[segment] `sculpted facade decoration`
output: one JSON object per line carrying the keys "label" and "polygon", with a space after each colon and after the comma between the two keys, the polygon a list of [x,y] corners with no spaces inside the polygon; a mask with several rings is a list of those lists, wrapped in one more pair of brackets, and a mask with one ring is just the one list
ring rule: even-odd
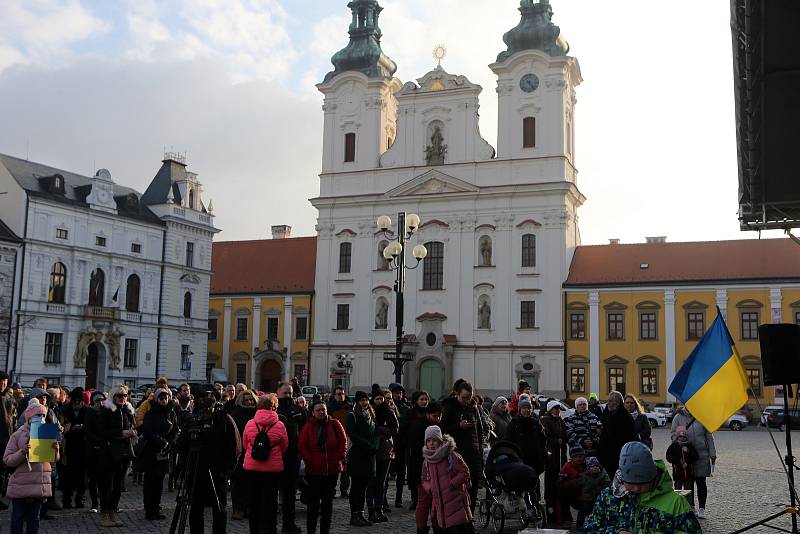
{"label": "sculpted facade decoration", "polygon": [[120,365],[121,361],[120,356],[121,347],[120,340],[125,333],[115,328],[110,331],[104,332],[91,327],[87,329],[79,333],[78,341],[76,347],[73,358],[74,368],[85,368],[90,345],[96,342],[105,342],[109,349],[109,367],[116,370],[120,370]]}

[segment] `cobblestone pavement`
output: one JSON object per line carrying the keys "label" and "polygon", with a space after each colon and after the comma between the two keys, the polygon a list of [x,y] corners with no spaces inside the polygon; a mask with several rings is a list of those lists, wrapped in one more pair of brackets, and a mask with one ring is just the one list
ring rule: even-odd
{"label": "cobblestone pavement", "polygon": [[[709,497],[707,508],[707,519],[703,521],[705,532],[729,532],[780,510],[780,505],[788,502],[788,490],[781,467],[767,432],[758,428],[749,428],[742,432],[720,431],[715,436],[719,458],[714,476],[708,481]],[[120,518],[126,522],[126,526],[114,529],[99,528],[99,516],[85,511],[68,510],[55,512],[56,520],[41,522],[41,534],[60,534],[129,533],[166,534],[169,530],[169,520],[155,522],[145,521],[141,498],[141,486],[132,485],[129,480],[127,492],[122,495]],[[407,533],[415,533],[413,513],[407,510],[408,496],[406,491],[406,510],[393,509],[390,522],[368,528],[357,529],[348,526],[349,513],[346,499],[336,499],[334,511],[334,532]],[[655,456],[662,458],[667,445],[668,430],[658,428],[653,434],[655,445]],[[248,534],[248,525],[246,521],[228,521],[228,534]],[[171,516],[174,506],[174,494],[164,492],[165,513]],[[0,534],[8,533],[9,511],[0,513]],[[305,527],[305,507],[298,502],[298,525]],[[790,519],[784,518],[774,523],[785,528],[790,528]],[[783,453],[784,434],[775,432],[775,436]],[[770,532],[765,528],[761,527],[752,532]],[[394,501],[394,487],[390,491],[390,502]],[[206,532],[211,532],[210,513]]]}

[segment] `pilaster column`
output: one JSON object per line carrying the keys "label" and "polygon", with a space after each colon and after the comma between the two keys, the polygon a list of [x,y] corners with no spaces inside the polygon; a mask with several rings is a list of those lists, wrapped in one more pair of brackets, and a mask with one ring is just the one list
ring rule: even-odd
{"label": "pilaster column", "polygon": [[223,329],[222,366],[230,382],[233,377],[231,373],[230,364],[230,342],[231,320],[231,311],[232,303],[230,298],[224,299]]}
{"label": "pilaster column", "polygon": [[253,319],[252,338],[254,350],[253,356],[262,349],[261,344],[261,337],[260,329],[262,312],[261,314],[261,301],[260,297],[255,297],[253,305]]}
{"label": "pilaster column", "polygon": [[783,323],[782,314],[782,292],[780,287],[770,287],[770,321],[773,323]]}
{"label": "pilaster column", "polygon": [[286,296],[284,302],[284,335],[283,337],[286,356],[284,363],[284,367],[283,380],[286,381],[290,380],[291,359],[292,351],[291,347],[292,335],[293,311],[293,296]]}
{"label": "pilaster column", "polygon": [[[666,388],[668,388],[674,377],[676,372],[676,339],[675,316],[675,293],[673,289],[665,289],[664,293],[665,315],[665,350],[666,372]],[[666,395],[666,400],[674,400],[673,396],[667,390]]]}
{"label": "pilaster column", "polygon": [[727,312],[728,298],[726,289],[718,289],[716,292],[716,304],[719,308],[727,324],[728,317]]}
{"label": "pilaster column", "polygon": [[603,392],[600,389],[600,331],[599,327],[600,323],[599,318],[599,291],[591,291],[589,294],[589,307],[590,311],[589,324],[589,337],[590,379],[589,390],[597,392],[601,396]]}

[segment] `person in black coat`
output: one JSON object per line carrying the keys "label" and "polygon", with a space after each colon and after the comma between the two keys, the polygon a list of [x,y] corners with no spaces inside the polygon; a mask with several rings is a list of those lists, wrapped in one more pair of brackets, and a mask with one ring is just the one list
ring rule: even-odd
{"label": "person in black coat", "polygon": [[100,458],[103,446],[103,441],[99,433],[98,422],[98,418],[102,409],[102,405],[106,399],[106,395],[102,392],[96,391],[91,394],[90,401],[90,406],[86,407],[84,418],[84,437],[85,445],[84,454],[87,476],[87,482],[91,503],[91,511],[95,513],[99,511],[99,488],[98,484],[99,476],[99,466]]}
{"label": "person in black coat", "polygon": [[481,418],[477,410],[477,406],[473,398],[473,386],[461,378],[454,387],[453,395],[442,402],[443,414],[440,426],[443,432],[453,437],[456,444],[456,450],[463,458],[469,468],[471,480],[470,493],[470,505],[473,510],[477,501],[478,484],[483,467],[483,453],[480,436],[482,435]]}
{"label": "person in black coat", "polygon": [[175,443],[178,433],[177,417],[172,405],[172,399],[169,390],[159,388],[154,394],[154,399],[150,401],[151,405],[144,418],[142,429],[142,437],[144,441],[138,461],[138,469],[144,473],[143,490],[143,497],[146,520],[158,520],[166,518],[160,511],[164,476],[169,472],[169,455]]}
{"label": "person in black coat", "polygon": [[98,484],[100,496],[101,514],[100,524],[104,527],[124,526],[117,516],[117,512],[123,481],[132,456],[132,441],[136,439],[134,407],[128,402],[128,388],[124,385],[118,385],[112,389],[110,398],[103,402],[97,415],[95,429],[100,445],[98,453]]}
{"label": "person in black coat", "polygon": [[518,415],[514,416],[508,425],[505,435],[500,438],[517,444],[521,451],[523,462],[534,469],[539,476],[543,472],[547,456],[545,445],[545,440],[539,420],[533,413],[533,407],[531,401],[527,399],[518,402]]}
{"label": "person in black coat", "polygon": [[292,384],[288,382],[282,382],[277,389],[278,403],[277,412],[279,419],[285,426],[289,442],[288,447],[283,455],[284,467],[281,489],[282,517],[282,533],[287,534],[301,533],[301,528],[295,524],[295,504],[300,464],[298,449],[298,442],[299,432],[306,419],[305,412],[295,405]]}
{"label": "person in black coat", "polygon": [[633,394],[627,394],[624,398],[624,405],[625,409],[631,416],[634,420],[634,428],[637,435],[637,440],[646,445],[651,451],[653,447],[653,442],[651,437],[652,429],[649,421],[639,400]]}
{"label": "person in black coat", "polygon": [[64,407],[62,412],[64,420],[64,439],[65,443],[64,452],[64,480],[62,481],[63,503],[64,508],[69,508],[73,506],[72,498],[74,493],[74,508],[84,508],[84,495],[86,488],[86,472],[85,451],[86,447],[85,432],[85,420],[87,409],[85,405],[84,392],[83,388],[77,387],[70,392],[70,403]]}
{"label": "person in black coat", "polygon": [[426,428],[431,425],[438,425],[441,419],[442,409],[438,402],[429,402],[429,395],[423,391],[418,391],[413,395],[414,406],[400,422],[400,427],[398,435],[398,441],[402,441],[406,454],[407,483],[411,494],[411,501],[410,510],[416,510],[418,487],[421,481],[421,472],[423,460],[422,451],[424,444],[424,433]]}
{"label": "person in black coat", "polygon": [[[236,520],[242,520],[245,516],[248,510],[248,486],[243,466],[244,455],[240,454],[237,464],[230,478],[232,512],[231,519]],[[229,412],[234,421],[239,432],[240,442],[243,437],[244,428],[249,420],[253,419],[256,412],[257,400],[256,396],[252,391],[245,389],[237,394],[233,408]],[[227,405],[223,410],[227,411]]]}
{"label": "person in black coat", "polygon": [[612,479],[619,467],[619,457],[623,446],[627,443],[633,441],[639,441],[635,430],[634,421],[630,414],[624,408],[622,395],[616,391],[612,391],[609,395],[607,405],[601,417],[602,427],[598,449],[599,461]]}

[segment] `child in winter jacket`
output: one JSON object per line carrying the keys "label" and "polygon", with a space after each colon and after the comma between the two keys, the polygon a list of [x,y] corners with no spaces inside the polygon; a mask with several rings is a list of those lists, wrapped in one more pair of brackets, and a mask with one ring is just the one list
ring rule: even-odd
{"label": "child in winter jacket", "polygon": [[[32,463],[27,460],[30,447],[30,428],[32,422],[43,422],[48,410],[34,397],[28,404],[24,412],[25,422],[10,438],[3,456],[3,463],[13,472],[9,478],[6,496],[12,500],[12,512],[10,528],[10,534],[23,534],[23,522],[27,524],[27,534],[38,534],[40,509],[44,500],[53,495],[51,479],[51,464],[47,462]],[[56,450],[56,461],[59,456],[57,440],[53,445]]]}
{"label": "child in winter jacket", "polygon": [[693,465],[698,459],[698,454],[695,448],[689,441],[686,427],[680,425],[676,430],[675,440],[668,448],[666,452],[666,458],[673,468],[673,480],[675,489],[681,489],[692,490],[694,484]]}
{"label": "child in winter jacket", "polygon": [[576,485],[580,490],[580,495],[581,501],[575,528],[582,530],[585,519],[592,511],[595,501],[602,490],[607,487],[611,486],[611,481],[608,475],[596,457],[592,457],[586,458],[585,469],[579,476],[576,481]]}
{"label": "child in winter jacket", "polygon": [[455,442],[451,436],[443,436],[439,426],[431,426],[426,429],[423,453],[424,459],[421,476],[421,483],[418,490],[418,500],[416,512],[416,522],[418,534],[428,533],[427,520],[430,514],[434,532],[470,532],[469,526],[472,518],[469,495],[470,475],[469,468],[461,456],[455,452]]}

